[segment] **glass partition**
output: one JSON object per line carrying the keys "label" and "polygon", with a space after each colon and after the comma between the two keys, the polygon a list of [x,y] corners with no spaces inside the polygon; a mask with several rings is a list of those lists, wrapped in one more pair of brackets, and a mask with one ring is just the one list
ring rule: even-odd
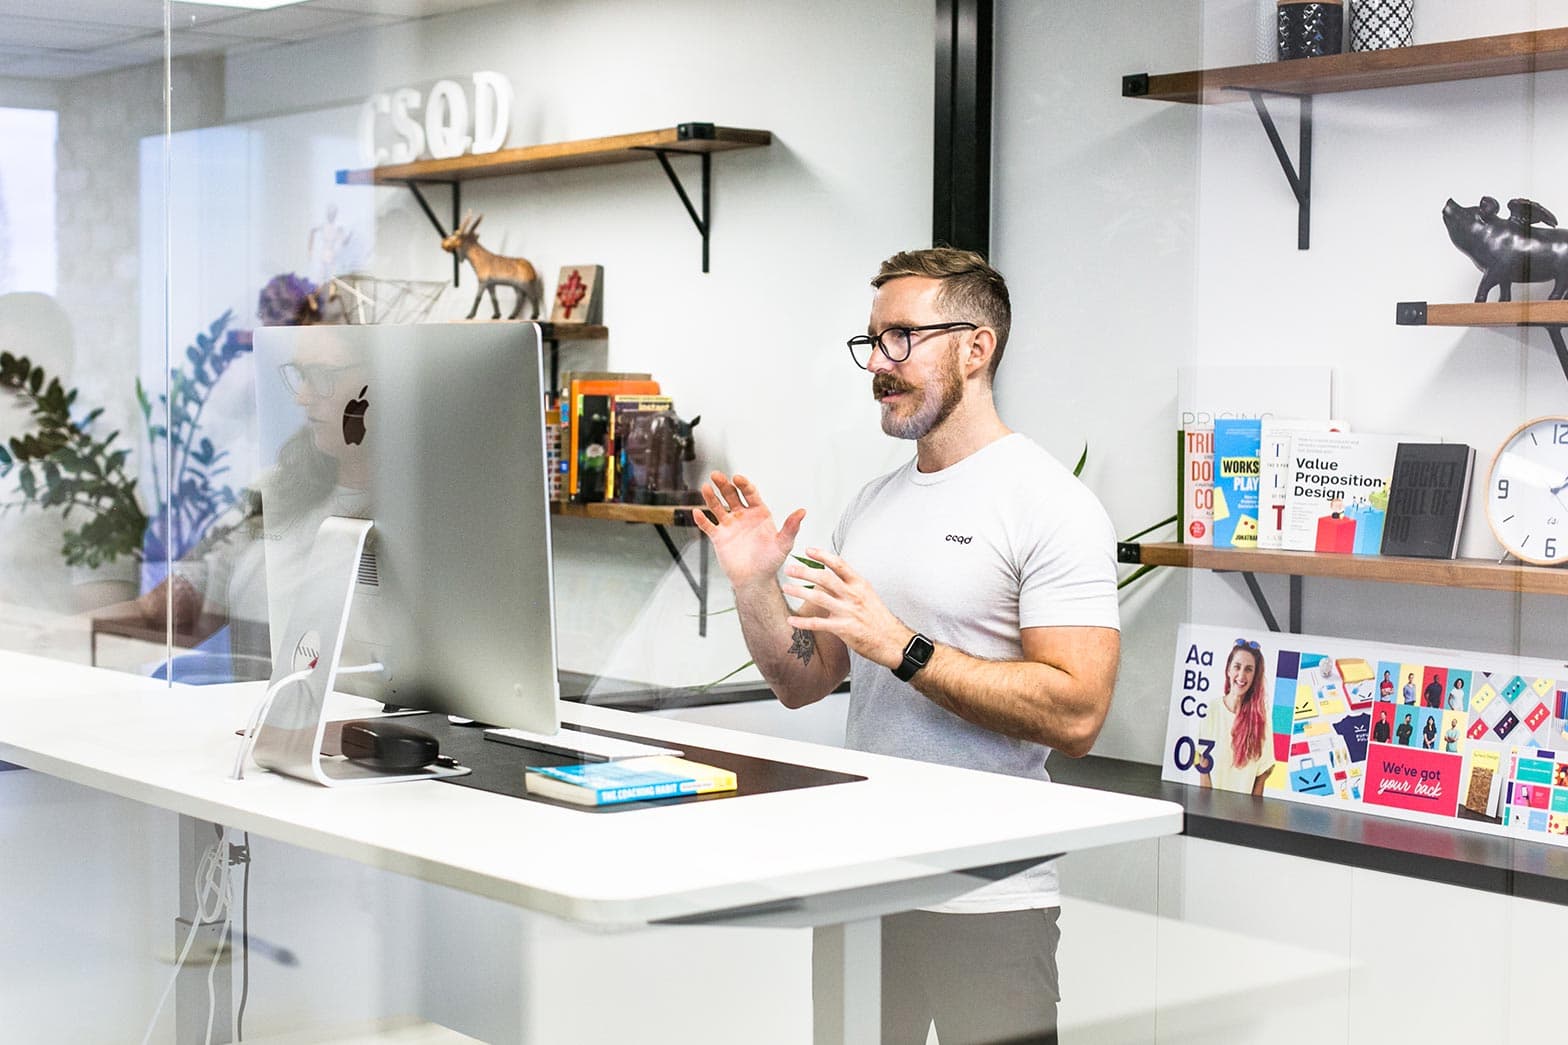
{"label": "glass partition", "polygon": [[1122,677],[1096,754],[1137,762],[1188,808],[1188,837],[1169,843],[1161,869],[1155,1031],[1137,1040],[1324,1038],[1511,1038],[1528,1033],[1529,1019],[1461,992],[1425,1003],[1405,993],[1427,964],[1389,964],[1390,954],[1440,954],[1457,924],[1499,957],[1478,980],[1513,1001],[1534,990],[1533,938],[1560,920],[1562,856],[1552,824],[1562,726],[1563,622],[1555,445],[1565,379],[1556,277],[1542,261],[1559,248],[1552,207],[1564,5],[1418,2],[1236,3],[998,5],[994,259],[1015,286],[1016,332],[1034,330],[1033,353],[1012,352],[997,385],[1003,415],[1069,462],[1088,448],[1083,478],[1108,507],[1124,546]]}

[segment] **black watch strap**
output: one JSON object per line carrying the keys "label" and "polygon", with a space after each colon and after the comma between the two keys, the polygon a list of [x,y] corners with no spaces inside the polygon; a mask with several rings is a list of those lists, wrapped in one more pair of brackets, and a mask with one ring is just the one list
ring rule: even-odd
{"label": "black watch strap", "polygon": [[906,682],[910,681],[920,669],[926,666],[934,652],[934,643],[927,637],[917,632],[905,647],[901,664],[892,670],[894,675],[900,680]]}

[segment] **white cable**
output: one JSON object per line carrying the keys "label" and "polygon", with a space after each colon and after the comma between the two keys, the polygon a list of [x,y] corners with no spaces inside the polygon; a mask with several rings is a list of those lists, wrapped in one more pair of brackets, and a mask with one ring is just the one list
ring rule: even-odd
{"label": "white cable", "polygon": [[[313,672],[315,668],[305,668],[288,675],[271,685],[249,719],[231,774],[232,779],[243,780],[244,767],[254,750],[259,730],[277,694],[286,686],[304,679]],[[385,668],[379,661],[365,664],[338,668],[336,675],[370,674],[384,672]]]}
{"label": "white cable", "polygon": [[[160,997],[142,1039],[142,1045],[148,1045],[162,1011],[190,952],[198,931],[202,926],[216,920],[221,913],[225,918],[225,932],[231,913],[231,894],[225,838],[220,830],[219,840],[206,850],[198,862],[193,883],[196,908],[191,927],[176,961],[174,970]],[[209,1042],[212,1015],[209,1008]],[[220,934],[218,951],[222,950],[222,934]],[[211,881],[215,873],[217,881]],[[211,902],[212,910],[206,909]]]}
{"label": "white cable", "polygon": [[[214,980],[215,969],[224,951],[224,945],[232,919],[232,903],[226,905],[223,923],[218,936],[218,943],[215,948],[206,981],[209,1007],[205,1045],[213,1045],[213,1037],[216,1003]],[[227,865],[225,861],[225,891],[227,894]]]}
{"label": "white cable", "polygon": [[244,767],[253,752],[260,726],[264,721],[275,697],[284,687],[307,678],[315,668],[305,668],[286,676],[270,686],[249,719],[237,753],[231,776],[233,780],[242,780]]}

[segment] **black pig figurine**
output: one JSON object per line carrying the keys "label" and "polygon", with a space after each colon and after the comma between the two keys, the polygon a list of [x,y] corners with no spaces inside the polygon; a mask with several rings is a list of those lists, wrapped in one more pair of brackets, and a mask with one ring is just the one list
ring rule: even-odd
{"label": "black pig figurine", "polygon": [[1557,220],[1546,208],[1527,199],[1517,198],[1508,201],[1508,218],[1500,218],[1498,201],[1491,197],[1482,197],[1477,207],[1462,207],[1450,198],[1443,208],[1443,219],[1452,243],[1475,263],[1482,276],[1474,301],[1485,302],[1493,286],[1500,287],[1500,301],[1511,301],[1511,284],[1553,281],[1549,299],[1563,299],[1568,292],[1568,230],[1557,229]]}

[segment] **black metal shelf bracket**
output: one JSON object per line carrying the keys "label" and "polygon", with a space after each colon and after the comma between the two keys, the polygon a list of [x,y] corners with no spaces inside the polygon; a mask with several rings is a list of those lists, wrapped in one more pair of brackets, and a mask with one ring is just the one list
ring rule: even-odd
{"label": "black metal shelf bracket", "polygon": [[1563,370],[1566,378],[1568,376],[1568,346],[1565,342],[1563,334],[1563,325],[1545,325],[1546,330],[1555,350],[1559,363]]}
{"label": "black metal shelf bracket", "polygon": [[658,148],[650,148],[656,157],[701,237],[702,262],[701,271],[705,274],[709,272],[709,246],[711,225],[709,220],[711,171],[711,153],[705,152],[698,153],[701,165],[701,208],[700,213],[694,205],[683,184],[668,159],[669,153],[688,154],[685,150],[673,150]]}
{"label": "black metal shelf bracket", "polygon": [[698,602],[698,637],[706,637],[708,617],[709,559],[708,540],[700,535],[697,542],[699,549],[699,573],[695,578],[684,561],[666,526],[656,523],[654,528],[674,562],[687,582]]}
{"label": "black metal shelf bracket", "polygon": [[[1250,571],[1238,571],[1242,577],[1268,629],[1277,633],[1281,631],[1277,618],[1269,601],[1263,592],[1254,573]],[[1288,632],[1294,634],[1299,634],[1301,629],[1302,579],[1300,575],[1287,575],[1289,583],[1288,594]],[[1215,570],[1215,573],[1232,572]]]}
{"label": "black metal shelf bracket", "polygon": [[[411,191],[420,207],[440,237],[444,240],[449,233],[442,225],[420,189],[420,182],[410,180],[402,183]],[[461,195],[461,183],[457,181],[443,182],[436,181],[427,184],[445,184],[450,187],[452,204],[452,229],[456,229],[460,223]],[[453,259],[453,287],[458,286],[461,268],[461,257],[454,252]]]}
{"label": "black metal shelf bracket", "polygon": [[1297,164],[1292,163],[1264,99],[1266,92],[1255,90],[1247,91],[1298,204],[1298,250],[1308,250],[1310,245],[1312,145],[1312,95],[1283,95],[1283,97],[1296,97],[1299,104],[1299,131]]}

